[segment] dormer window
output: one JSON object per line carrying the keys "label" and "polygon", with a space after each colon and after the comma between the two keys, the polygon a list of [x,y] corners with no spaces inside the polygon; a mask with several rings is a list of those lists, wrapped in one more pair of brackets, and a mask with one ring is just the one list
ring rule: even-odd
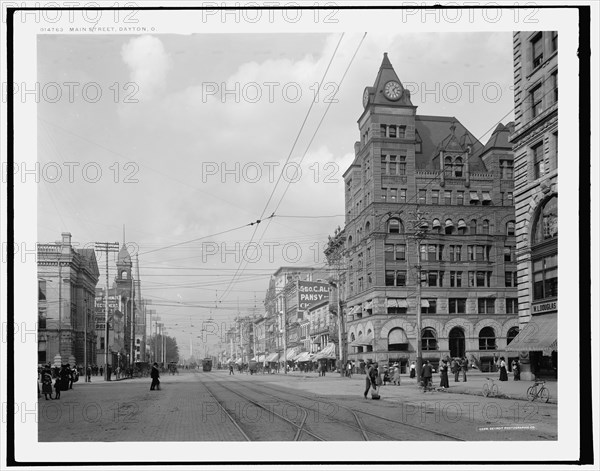
{"label": "dormer window", "polygon": [[458,157],[455,159],[454,166],[454,173],[455,177],[459,178],[463,177],[463,162],[462,158]]}
{"label": "dormer window", "polygon": [[452,177],[452,171],[453,167],[452,163],[452,159],[451,157],[446,157],[444,160],[445,177]]}

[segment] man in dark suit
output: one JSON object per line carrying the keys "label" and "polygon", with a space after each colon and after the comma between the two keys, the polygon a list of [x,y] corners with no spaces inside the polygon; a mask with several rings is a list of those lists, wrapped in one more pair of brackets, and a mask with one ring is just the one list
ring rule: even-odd
{"label": "man in dark suit", "polygon": [[151,374],[152,381],[150,390],[155,390],[155,386],[157,390],[160,390],[160,383],[159,378],[160,374],[159,373],[158,364],[155,362],[152,367]]}
{"label": "man in dark suit", "polygon": [[369,363],[366,376],[365,385],[364,398],[367,399],[367,395],[371,387],[377,388],[377,378],[378,374],[377,363]]}
{"label": "man in dark suit", "polygon": [[423,364],[422,371],[423,385],[426,390],[430,387],[432,380],[432,368],[428,360],[427,359],[424,365]]}

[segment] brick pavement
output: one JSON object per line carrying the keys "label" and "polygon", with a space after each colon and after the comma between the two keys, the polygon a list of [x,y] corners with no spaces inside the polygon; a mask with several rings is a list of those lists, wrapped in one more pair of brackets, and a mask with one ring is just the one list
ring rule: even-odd
{"label": "brick pavement", "polygon": [[62,391],[60,400],[46,401],[43,396],[38,401],[38,437],[40,441],[227,441],[243,439],[239,432],[221,411],[193,373],[176,376],[161,376],[161,391],[149,391],[150,378],[139,378],[108,382],[100,380],[89,383],[76,383],[73,390]]}

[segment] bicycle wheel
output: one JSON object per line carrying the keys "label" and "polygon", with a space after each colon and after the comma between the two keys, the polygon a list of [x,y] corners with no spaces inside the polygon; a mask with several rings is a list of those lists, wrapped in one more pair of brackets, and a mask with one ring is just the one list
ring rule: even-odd
{"label": "bicycle wheel", "polygon": [[529,401],[531,401],[535,400],[537,393],[537,388],[534,386],[530,386],[527,390],[527,397]]}
{"label": "bicycle wheel", "polygon": [[483,386],[483,396],[487,397],[490,393],[490,388],[488,384],[486,382]]}
{"label": "bicycle wheel", "polygon": [[490,391],[492,396],[494,397],[498,395],[498,386],[496,384],[492,384],[491,389]]}
{"label": "bicycle wheel", "polygon": [[550,397],[548,389],[547,389],[544,387],[540,390],[539,395],[540,399],[544,402],[546,403],[548,402]]}

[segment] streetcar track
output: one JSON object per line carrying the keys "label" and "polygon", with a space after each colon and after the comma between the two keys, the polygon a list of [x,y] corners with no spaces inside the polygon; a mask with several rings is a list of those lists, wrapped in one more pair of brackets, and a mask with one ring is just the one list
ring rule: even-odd
{"label": "streetcar track", "polygon": [[[378,419],[416,429],[436,435],[442,436],[457,441],[466,441],[465,439],[443,432],[432,430],[428,428],[406,423],[401,421],[381,416],[360,409],[356,409],[359,413],[371,416]],[[282,393],[289,393],[301,397],[312,400],[310,397],[294,392],[283,391],[274,387],[263,384],[263,386],[268,389]],[[331,401],[322,400],[322,402],[335,405],[351,412],[356,417],[355,412],[350,408]],[[388,438],[395,441],[398,441],[398,439],[393,438],[379,432],[375,432],[368,430],[370,434]],[[364,440],[368,440],[367,436]]]}
{"label": "streetcar track", "polygon": [[[303,432],[320,441],[325,441],[325,439],[314,433],[304,428],[305,423],[308,416],[307,409],[303,408],[304,415],[299,425],[298,424],[284,416],[264,406],[258,402],[244,395],[233,389],[223,385],[222,382],[218,384],[228,391],[240,397],[246,401],[278,417],[282,420],[297,428],[296,433],[293,440],[298,442]],[[213,397],[217,400],[223,409],[229,414],[213,393],[209,391]],[[204,383],[205,388],[210,389],[205,385]]]}
{"label": "streetcar track", "polygon": [[232,416],[227,409],[221,402],[217,397],[203,381],[202,383],[204,387],[214,399],[234,425],[243,436],[246,441],[252,441],[248,435],[244,431],[241,426]]}
{"label": "streetcar track", "polygon": [[[346,408],[352,415],[357,423],[357,427],[345,421],[329,417],[329,419],[337,423],[359,431],[365,441],[369,441],[367,431],[356,413],[352,409]],[[312,411],[313,409],[305,407],[282,398],[281,397],[266,393],[269,396],[283,402],[287,403],[305,410],[307,409]],[[368,431],[373,435],[385,439],[398,441],[394,437],[378,432]],[[253,388],[248,387],[247,382],[243,385],[248,389],[265,395],[264,391],[259,391]],[[283,392],[273,388],[268,388],[279,392]],[[236,378],[230,381],[239,382]],[[306,398],[307,397],[297,394],[295,395]],[[335,404],[327,401],[322,401],[331,404]]]}

